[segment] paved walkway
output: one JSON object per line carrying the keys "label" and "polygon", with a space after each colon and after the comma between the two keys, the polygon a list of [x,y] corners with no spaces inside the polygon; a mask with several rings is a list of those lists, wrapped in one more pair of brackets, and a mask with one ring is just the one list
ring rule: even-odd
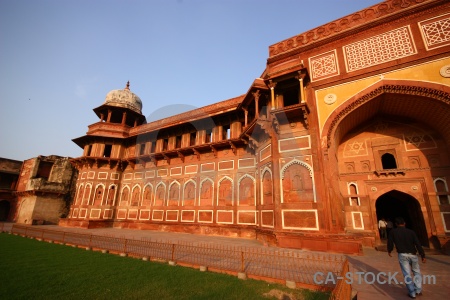
{"label": "paved walkway", "polygon": [[[351,264],[350,272],[354,274],[354,283],[351,287],[358,292],[358,300],[370,300],[393,299],[398,300],[405,299],[409,299],[405,285],[399,283],[404,281],[396,255],[390,258],[386,252],[377,251],[371,248],[364,248],[364,256],[348,256],[349,263]],[[420,262],[421,271],[422,275],[426,275],[435,276],[435,284],[429,283],[423,285],[423,297],[417,297],[417,299],[450,299],[450,256],[445,255],[427,254],[427,260],[425,264]],[[390,285],[388,276],[379,275],[381,283],[377,283],[376,276],[381,272],[392,275],[397,272],[395,278],[399,282],[397,285],[393,279]],[[354,272],[364,272],[361,282],[358,284],[358,276]],[[364,281],[364,276],[366,277],[368,283]],[[374,284],[368,284],[375,280]],[[385,281],[387,284],[380,284]],[[376,275],[373,278],[372,274]]]}
{"label": "paved walkway", "polygon": [[[405,299],[409,299],[405,285],[400,283],[403,279],[396,255],[389,257],[387,252],[383,252],[370,248],[364,248],[364,256],[347,256],[350,264],[350,271],[353,276],[353,282],[352,287],[358,294],[358,300]],[[309,251],[292,249],[285,249],[265,246],[256,240],[249,239],[215,236],[210,236],[181,233],[165,232],[145,230],[116,229],[112,228],[89,229],[69,228],[49,225],[37,226],[48,229],[118,237],[130,239],[143,239],[160,242],[180,243],[184,243],[192,245],[207,244],[219,244],[223,246],[250,248],[263,248],[283,252],[285,251],[290,252],[311,253]],[[450,294],[450,256],[445,255],[427,254],[427,260],[426,264],[420,263],[422,274],[425,275],[434,276],[436,282],[424,284],[423,289],[424,299],[448,299]],[[389,274],[394,277],[389,285]],[[365,272],[359,278],[357,272]],[[382,282],[377,282],[377,275]],[[383,271],[386,275],[380,274]],[[396,279],[398,284],[394,283]],[[386,284],[381,283],[386,281]]]}

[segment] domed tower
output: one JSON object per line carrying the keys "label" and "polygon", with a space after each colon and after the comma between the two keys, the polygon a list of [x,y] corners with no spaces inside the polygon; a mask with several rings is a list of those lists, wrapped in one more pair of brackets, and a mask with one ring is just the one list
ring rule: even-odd
{"label": "domed tower", "polygon": [[76,186],[76,192],[71,207],[69,218],[61,221],[62,223],[66,222],[68,226],[74,226],[89,227],[89,221],[106,221],[113,218],[116,198],[123,170],[129,162],[125,159],[127,146],[137,142],[130,132],[138,126],[147,122],[142,112],[142,101],[138,96],[130,91],[129,81],[124,89],[110,91],[106,96],[104,103],[93,110],[99,118],[99,122],[89,125],[86,135],[72,140],[83,149],[83,155],[70,161],[78,169],[79,175]]}

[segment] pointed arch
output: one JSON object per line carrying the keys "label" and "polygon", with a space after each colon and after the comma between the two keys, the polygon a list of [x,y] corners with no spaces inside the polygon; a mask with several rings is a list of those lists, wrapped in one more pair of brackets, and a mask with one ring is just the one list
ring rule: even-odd
{"label": "pointed arch", "polygon": [[150,206],[153,198],[153,185],[150,183],[146,183],[143,189],[143,194],[141,206]]}
{"label": "pointed arch", "polygon": [[356,182],[348,182],[347,185],[347,189],[349,197],[349,202],[350,206],[360,206],[360,199],[357,195],[359,194],[358,186]]}
{"label": "pointed arch", "polygon": [[[312,167],[308,163],[301,161],[297,159],[293,159],[282,167],[280,171],[280,175],[281,203],[290,202],[307,201],[311,201],[316,202],[316,196],[314,179]],[[291,175],[290,169],[296,169]],[[296,165],[301,167],[299,170]]]}
{"label": "pointed arch", "polygon": [[129,204],[130,193],[130,189],[129,186],[124,186],[121,191],[120,198],[119,206],[128,206]]}
{"label": "pointed arch", "polygon": [[200,206],[213,206],[214,192],[214,182],[210,177],[209,179],[208,177],[203,179],[200,183],[199,187],[198,204]]}
{"label": "pointed arch", "polygon": [[196,193],[196,183],[193,179],[189,179],[184,183],[183,190],[183,197],[182,195],[183,200],[182,204],[183,206],[188,205],[195,205]]}
{"label": "pointed arch", "polygon": [[[375,100],[381,99],[380,95],[406,95],[424,97],[434,100],[426,103],[429,110],[425,113],[421,107],[417,106],[417,110],[411,109],[402,109],[413,106],[414,100],[409,101],[402,99],[403,104],[396,101],[396,109],[400,110],[402,115],[410,116],[420,121],[430,125],[428,120],[446,120],[450,119],[450,112],[438,108],[443,104],[450,105],[450,87],[436,83],[410,80],[395,80],[383,79],[351,97],[346,100],[331,113],[324,123],[321,134],[322,138],[322,148],[328,149],[334,144],[338,145],[342,137],[347,133],[346,130],[339,130],[339,136],[335,136],[338,132],[338,128],[348,115],[364,105]],[[438,126],[445,140],[450,144],[450,126],[448,122],[442,121]],[[368,119],[368,116],[361,114],[361,118]],[[356,124],[361,121],[352,121],[352,124]],[[438,118],[436,114],[436,110],[440,114]],[[373,114],[377,113],[377,110],[373,110]]]}
{"label": "pointed arch", "polygon": [[104,196],[104,203],[101,204],[103,205],[110,205],[114,206],[116,201],[117,189],[117,185],[115,184],[110,184],[108,188],[108,192],[106,196],[105,198]]}
{"label": "pointed arch", "polygon": [[135,184],[132,189],[131,194],[130,205],[133,206],[139,206],[139,205],[141,201],[141,188],[139,184]]}
{"label": "pointed arch", "polygon": [[84,184],[83,183],[78,186],[78,190],[75,202],[75,205],[81,205],[83,201],[84,188]]}
{"label": "pointed arch", "polygon": [[255,206],[256,204],[256,181],[254,177],[248,174],[245,174],[239,178],[238,183],[238,196],[237,198],[238,206],[242,205],[246,205]]}
{"label": "pointed arch", "polygon": [[96,185],[93,199],[92,200],[92,205],[98,206],[102,206],[101,205],[103,201],[105,186],[103,183],[100,183]]}
{"label": "pointed arch", "polygon": [[86,183],[84,190],[82,203],[80,204],[84,204],[89,205],[90,201],[91,194],[92,188],[92,184],[90,183]]}
{"label": "pointed arch", "polygon": [[448,195],[448,186],[445,178],[441,177],[438,177],[433,180],[434,185],[438,202],[441,205],[450,204],[450,195]]}
{"label": "pointed arch", "polygon": [[234,204],[234,184],[233,179],[227,176],[223,176],[218,182],[217,204],[219,206],[233,206]]}
{"label": "pointed arch", "polygon": [[179,206],[180,204],[180,189],[181,185],[180,184],[176,179],[169,184],[168,193],[168,197],[167,206]]}
{"label": "pointed arch", "polygon": [[156,186],[155,188],[154,203],[155,206],[164,206],[166,197],[165,195],[166,193],[166,184],[163,182],[159,182]]}
{"label": "pointed arch", "polygon": [[266,166],[261,173],[261,187],[260,185],[261,203],[263,205],[269,205],[273,204],[273,175],[271,169]]}

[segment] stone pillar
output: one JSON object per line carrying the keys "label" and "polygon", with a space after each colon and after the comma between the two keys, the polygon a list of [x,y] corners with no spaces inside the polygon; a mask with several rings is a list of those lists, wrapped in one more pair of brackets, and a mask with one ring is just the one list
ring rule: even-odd
{"label": "stone pillar", "polygon": [[247,127],[248,121],[248,110],[245,108],[243,108],[245,116],[244,127]]}
{"label": "stone pillar", "polygon": [[254,98],[255,102],[255,118],[258,119],[259,117],[259,98],[261,94],[260,93],[258,89],[257,91],[253,93]]}
{"label": "stone pillar", "polygon": [[272,105],[271,109],[274,110],[276,108],[275,105],[275,98],[274,89],[276,85],[277,84],[271,81],[273,80],[270,80],[268,85],[271,91],[271,107]]}
{"label": "stone pillar", "polygon": [[124,125],[126,121],[126,112],[123,112],[122,120],[121,124]]}
{"label": "stone pillar", "polygon": [[299,102],[301,103],[305,103],[304,87],[303,84],[303,77],[299,71],[299,75],[296,77],[299,81],[300,86],[299,89],[300,87],[299,94]]}
{"label": "stone pillar", "polygon": [[111,116],[111,111],[112,110],[108,109],[107,122],[110,122]]}

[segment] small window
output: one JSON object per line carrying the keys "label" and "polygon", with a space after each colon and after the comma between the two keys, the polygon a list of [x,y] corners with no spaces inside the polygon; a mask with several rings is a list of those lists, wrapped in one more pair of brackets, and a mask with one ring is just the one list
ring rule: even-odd
{"label": "small window", "polygon": [[87,147],[86,156],[91,156],[92,149],[92,145],[88,145]]}
{"label": "small window", "polygon": [[230,125],[226,125],[228,126],[223,126],[223,140],[224,140],[230,139]]}
{"label": "small window", "polygon": [[435,180],[435,187],[437,194],[438,199],[440,204],[448,204],[450,203],[449,199],[449,195],[447,195],[448,191],[447,186],[444,180],[440,179],[436,179],[438,180]]}
{"label": "small window", "polygon": [[139,155],[144,155],[145,153],[145,143],[141,144],[139,146]]}
{"label": "small window", "polygon": [[360,204],[360,200],[358,196],[358,192],[356,184],[352,183],[348,185],[348,189],[350,196],[349,201],[350,199],[350,205],[353,206],[359,206]]}
{"label": "small window", "polygon": [[190,132],[190,146],[194,146],[196,142],[196,132],[192,132],[191,134]]}
{"label": "small window", "polygon": [[210,130],[206,130],[205,144],[206,143],[211,143],[213,141],[212,137],[213,133],[212,134],[212,129],[208,129]]}
{"label": "small window", "polygon": [[107,158],[111,157],[112,147],[112,145],[107,145],[109,144],[105,145],[104,152],[104,153],[103,157],[107,157]]}
{"label": "small window", "polygon": [[382,164],[383,169],[397,169],[397,164],[394,155],[393,155],[389,153],[384,153],[381,158]]}
{"label": "small window", "polygon": [[152,141],[151,143],[151,147],[150,151],[151,153],[155,153],[156,145],[156,141]]}

